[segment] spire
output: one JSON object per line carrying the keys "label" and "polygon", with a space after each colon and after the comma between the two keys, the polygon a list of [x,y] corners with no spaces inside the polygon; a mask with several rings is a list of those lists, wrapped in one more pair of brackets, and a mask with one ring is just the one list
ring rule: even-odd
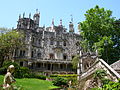
{"label": "spire", "polygon": [[74,28],[73,21],[73,17],[74,16],[70,15],[71,16],[71,20],[69,24],[69,32],[74,32]]}
{"label": "spire", "polygon": [[36,9],[36,13],[38,13],[38,9]]}
{"label": "spire", "polygon": [[54,17],[52,20],[52,26],[54,26]]}
{"label": "spire", "polygon": [[23,19],[25,16],[25,11],[23,14]]}
{"label": "spire", "polygon": [[60,26],[62,26],[62,19],[60,19]]}
{"label": "spire", "polygon": [[39,9],[36,9],[36,14],[40,15],[39,14],[41,13],[37,10]]}
{"label": "spire", "polygon": [[43,28],[45,28],[45,24],[44,23]]}
{"label": "spire", "polygon": [[73,24],[73,17],[71,13],[70,17],[71,15],[71,21]]}
{"label": "spire", "polygon": [[19,14],[19,19],[21,19],[21,14]]}
{"label": "spire", "polygon": [[31,17],[31,13],[29,13],[29,20]]}

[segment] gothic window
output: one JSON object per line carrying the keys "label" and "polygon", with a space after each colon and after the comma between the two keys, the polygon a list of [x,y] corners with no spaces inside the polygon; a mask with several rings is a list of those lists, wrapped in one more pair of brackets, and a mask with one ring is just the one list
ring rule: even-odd
{"label": "gothic window", "polygon": [[63,69],[63,65],[61,63],[60,65],[60,69]]}
{"label": "gothic window", "polygon": [[38,53],[37,56],[40,60],[41,57],[41,53]]}
{"label": "gothic window", "polygon": [[20,50],[20,56],[22,56],[22,50]]}
{"label": "gothic window", "polygon": [[32,43],[35,44],[36,44],[36,38],[34,36],[32,39]]}
{"label": "gothic window", "polygon": [[20,50],[20,57],[25,57],[25,50]]}
{"label": "gothic window", "polygon": [[31,52],[31,57],[34,57],[34,51]]}
{"label": "gothic window", "polygon": [[63,56],[64,61],[65,60],[67,59],[67,55],[65,53]]}
{"label": "gothic window", "polygon": [[23,66],[23,62],[20,62],[20,66]]}
{"label": "gothic window", "polygon": [[51,38],[50,43],[51,46],[52,44],[53,46],[54,42]]}
{"label": "gothic window", "polygon": [[49,58],[52,59],[54,59],[54,54],[50,53],[52,54],[49,54]]}
{"label": "gothic window", "polygon": [[64,41],[63,44],[63,46],[66,46],[66,41]]}
{"label": "gothic window", "polygon": [[39,69],[41,67],[41,63],[39,63],[37,65]]}
{"label": "gothic window", "polygon": [[41,40],[39,38],[38,43],[40,46],[41,44]]}
{"label": "gothic window", "polygon": [[15,56],[18,56],[18,49],[16,49],[15,52]]}
{"label": "gothic window", "polygon": [[73,54],[72,59],[75,57]]}
{"label": "gothic window", "polygon": [[61,45],[60,44],[59,40],[58,42],[57,40],[57,46]]}
{"label": "gothic window", "polygon": [[33,36],[32,41],[33,44],[35,42],[35,38]]}

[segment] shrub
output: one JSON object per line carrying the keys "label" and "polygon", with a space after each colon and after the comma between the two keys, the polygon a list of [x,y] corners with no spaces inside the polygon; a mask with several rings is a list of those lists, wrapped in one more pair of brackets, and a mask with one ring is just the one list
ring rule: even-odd
{"label": "shrub", "polygon": [[50,75],[50,77],[77,77],[77,74],[52,74],[54,75]]}
{"label": "shrub", "polygon": [[20,67],[17,63],[10,61],[6,61],[3,63],[3,67],[0,68],[0,73],[1,75],[6,74],[7,70],[7,69],[10,65],[14,65],[15,66],[15,70],[16,70]]}
{"label": "shrub", "polygon": [[53,82],[53,85],[60,86],[65,85],[66,86],[67,84],[67,80],[61,77],[59,77],[55,78],[52,82]]}
{"label": "shrub", "polygon": [[35,74],[35,78],[42,79],[42,80],[46,80],[46,76],[42,75],[39,75]]}
{"label": "shrub", "polygon": [[14,65],[15,67],[14,77],[17,78],[36,78],[46,80],[46,76],[36,74],[36,73],[31,72],[31,70],[29,68],[25,67],[20,67],[20,65],[19,65],[15,62],[7,61],[6,63],[5,61],[2,68],[0,68],[0,73],[1,75],[6,74],[7,70],[7,69],[10,65]]}
{"label": "shrub", "polygon": [[29,74],[31,73],[29,68],[25,67],[21,67],[15,71],[14,76],[17,78],[30,78],[31,75]]}

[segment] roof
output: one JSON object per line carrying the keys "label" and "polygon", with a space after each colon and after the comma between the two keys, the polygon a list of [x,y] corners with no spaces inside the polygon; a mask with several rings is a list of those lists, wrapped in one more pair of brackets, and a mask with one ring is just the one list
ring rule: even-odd
{"label": "roof", "polygon": [[120,60],[119,60],[114,63],[110,65],[114,70],[120,70]]}

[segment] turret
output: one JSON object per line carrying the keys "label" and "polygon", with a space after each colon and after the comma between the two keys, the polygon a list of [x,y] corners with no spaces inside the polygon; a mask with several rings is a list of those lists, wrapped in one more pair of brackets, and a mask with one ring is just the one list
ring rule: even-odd
{"label": "turret", "polygon": [[38,13],[38,9],[36,9],[36,13],[34,14],[33,19],[35,24],[35,28],[38,28],[39,26],[40,13],[39,11]]}
{"label": "turret", "polygon": [[74,28],[72,15],[71,16],[71,20],[69,24],[69,32],[74,32]]}
{"label": "turret", "polygon": [[72,22],[70,22],[69,25],[69,32],[74,32],[74,26]]}

